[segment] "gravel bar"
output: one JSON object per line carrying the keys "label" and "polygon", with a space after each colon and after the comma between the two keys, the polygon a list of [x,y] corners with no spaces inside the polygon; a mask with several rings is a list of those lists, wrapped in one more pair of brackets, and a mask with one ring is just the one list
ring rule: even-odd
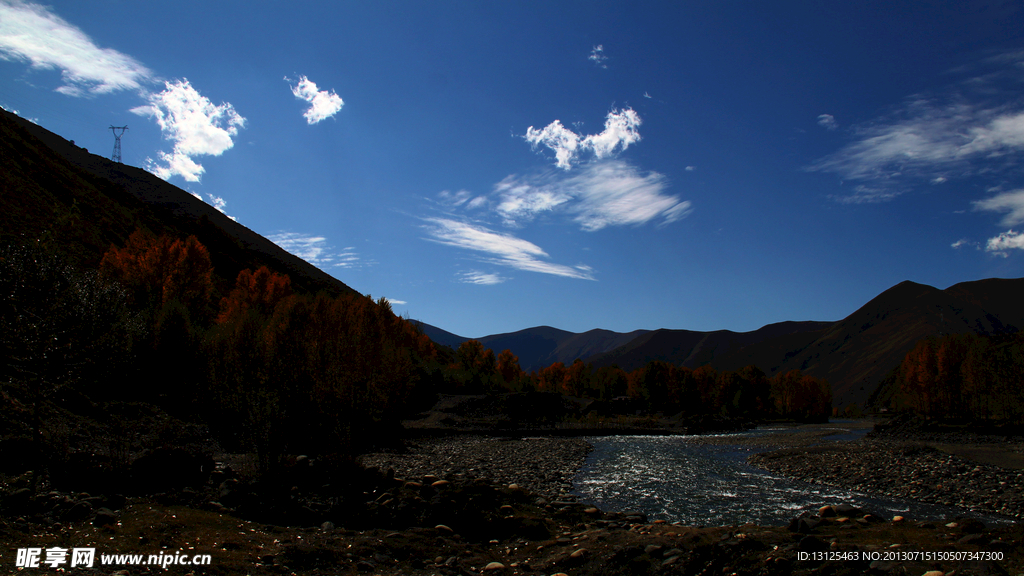
{"label": "gravel bar", "polygon": [[365,466],[375,466],[383,470],[394,469],[396,476],[414,480],[430,475],[449,480],[460,478],[485,478],[500,484],[514,484],[551,500],[571,500],[572,480],[593,448],[586,442],[577,438],[560,438],[550,437],[513,439],[475,436],[448,436],[407,441],[405,453],[373,453],[364,455],[362,461]]}

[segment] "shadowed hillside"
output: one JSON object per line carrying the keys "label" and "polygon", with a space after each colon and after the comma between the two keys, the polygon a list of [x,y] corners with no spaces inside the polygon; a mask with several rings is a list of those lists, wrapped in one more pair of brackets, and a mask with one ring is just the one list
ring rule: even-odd
{"label": "shadowed hillside", "polygon": [[[799,369],[818,378],[826,378],[832,385],[835,406],[844,406],[850,403],[862,404],[890,370],[923,338],[945,334],[973,332],[983,334],[992,334],[1010,331],[996,316],[960,297],[930,286],[905,281],[887,290],[846,318],[835,324],[817,340],[784,363],[781,370]],[[969,284],[960,284],[960,293],[974,294]]]}
{"label": "shadowed hillside", "polygon": [[4,110],[0,110],[0,186],[4,209],[0,211],[0,229],[3,235],[37,238],[46,231],[78,266],[96,268],[104,252],[113,244],[123,244],[134,229],[143,228],[157,235],[196,236],[209,250],[218,274],[217,283],[222,290],[228,288],[240,270],[265,266],[290,277],[296,288],[309,293],[324,291],[336,295],[354,292],[347,285],[281,248],[185,191],[139,168],[113,162],[76,146],[62,137]]}
{"label": "shadowed hillside", "polygon": [[718,369],[736,370],[751,364],[757,365],[767,372],[775,370],[791,354],[812,342],[832,323],[826,322],[784,322],[765,326],[755,331],[740,333],[724,330],[709,332],[663,329],[641,335],[623,347],[589,358],[598,367],[616,365],[628,371],[642,366],[653,360],[659,360],[678,365],[694,368],[709,364]]}
{"label": "shadowed hillside", "polygon": [[[558,361],[568,365],[577,359],[584,359],[622,347],[648,331],[644,330],[622,333],[600,329],[596,329],[581,333],[574,333],[545,326],[541,326],[508,333],[485,336],[477,339],[486,347],[498,352],[509,348],[518,357],[520,365],[526,371],[538,370]],[[455,348],[469,339],[421,322],[416,323],[435,342]]]}

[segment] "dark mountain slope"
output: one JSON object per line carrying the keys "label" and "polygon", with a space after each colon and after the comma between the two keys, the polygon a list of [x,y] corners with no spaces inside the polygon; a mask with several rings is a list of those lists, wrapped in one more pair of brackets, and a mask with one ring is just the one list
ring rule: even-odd
{"label": "dark mountain slope", "polygon": [[[519,359],[521,367],[528,372],[546,367],[556,362],[560,362],[569,365],[578,358],[585,359],[595,354],[609,351],[626,344],[647,331],[639,330],[628,333],[621,333],[600,329],[596,329],[581,333],[574,333],[545,326],[540,326],[509,333],[484,336],[476,339],[498,354],[505,349],[510,349]],[[462,337],[422,322],[416,322],[422,331],[437,343],[444,344],[456,349],[469,338]]]}
{"label": "dark mountain slope", "polygon": [[1003,325],[1007,327],[1011,326],[1017,330],[1024,329],[1024,278],[1012,279],[991,278],[975,281],[959,283],[948,288],[944,292],[952,296],[979,307],[1000,320]]}
{"label": "dark mountain slope", "polygon": [[905,281],[887,290],[844,319],[836,323],[818,339],[785,362],[780,370],[799,369],[818,378],[826,378],[832,385],[835,406],[844,406],[850,403],[863,404],[871,392],[891,369],[899,363],[918,341],[924,338],[949,333],[976,332],[986,334],[1005,332],[1009,329],[995,317],[980,307],[954,295],[930,286]]}
{"label": "dark mountain slope", "polygon": [[521,368],[527,371],[535,370],[548,364],[542,364],[542,359],[548,358],[561,343],[575,334],[547,326],[540,326],[514,332],[487,336],[478,339],[484,346],[493,350],[496,355],[507,348],[519,357]]}
{"label": "dark mountain slope", "polygon": [[353,292],[345,284],[283,249],[188,193],[139,168],[115,163],[80,148],[57,135],[6,111],[0,110],[0,229],[4,235],[33,239],[47,231],[80,266],[95,267],[111,244],[122,245],[133,230],[142,227],[154,233],[180,236],[195,235],[209,249],[221,288],[231,285],[239,270],[264,266],[289,275],[298,290],[309,292],[327,291],[332,294]]}
{"label": "dark mountain slope", "polygon": [[541,359],[539,363],[543,366],[548,366],[555,362],[562,362],[568,366],[578,358],[589,361],[594,355],[610,351],[626,345],[642,335],[650,332],[646,330],[638,330],[627,333],[621,333],[600,329],[595,329],[582,333],[572,335],[560,342],[554,351],[546,358]]}
{"label": "dark mountain slope", "polygon": [[815,340],[818,335],[832,323],[826,322],[784,322],[765,326],[755,331],[739,333],[726,330],[707,332],[662,329],[641,335],[622,347],[590,358],[596,367],[616,365],[625,370],[630,371],[645,365],[652,360],[660,360],[693,368],[708,364],[720,369],[734,370],[753,363],[767,371],[766,366],[781,364],[788,353],[799,350]]}
{"label": "dark mountain slope", "polygon": [[459,336],[436,327],[414,319],[413,323],[435,343],[451,347],[453,349],[457,349],[467,338]]}

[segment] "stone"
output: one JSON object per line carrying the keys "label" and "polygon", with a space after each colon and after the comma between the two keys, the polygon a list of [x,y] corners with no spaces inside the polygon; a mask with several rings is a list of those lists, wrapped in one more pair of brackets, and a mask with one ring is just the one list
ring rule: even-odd
{"label": "stone", "polygon": [[936,570],[931,570],[933,571],[928,571],[923,574],[922,576],[945,576],[944,572]]}
{"label": "stone", "polygon": [[655,557],[659,556],[664,547],[661,545],[651,544],[645,547],[645,553],[651,556],[655,556]]}
{"label": "stone", "polygon": [[435,529],[443,534],[453,534],[454,530],[448,526],[443,524],[439,524],[435,526]]}
{"label": "stone", "polygon": [[818,512],[818,516],[824,518],[834,517],[837,515],[835,510],[833,506],[829,505],[828,506],[824,506],[820,508]]}
{"label": "stone", "polygon": [[582,558],[588,554],[588,550],[583,548],[579,548],[570,554],[570,558],[577,559]]}
{"label": "stone", "polygon": [[98,527],[115,525],[117,522],[117,514],[108,508],[100,508],[96,510],[93,520],[93,525]]}
{"label": "stone", "polygon": [[849,504],[845,503],[833,507],[838,516],[849,517],[854,517],[858,516],[863,517],[866,513],[865,511]]}
{"label": "stone", "polygon": [[500,562],[495,561],[489,563],[485,566],[483,570],[486,571],[503,570],[506,566]]}

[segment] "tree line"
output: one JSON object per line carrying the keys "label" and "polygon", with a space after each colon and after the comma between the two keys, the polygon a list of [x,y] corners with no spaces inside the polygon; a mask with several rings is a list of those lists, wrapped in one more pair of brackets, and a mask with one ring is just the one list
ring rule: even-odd
{"label": "tree line", "polygon": [[387,300],[361,296],[296,293],[288,276],[264,267],[239,271],[232,284],[216,274],[209,250],[195,237],[159,236],[137,229],[122,246],[111,245],[95,270],[80,271],[66,264],[59,245],[41,240],[0,246],[0,342],[5,360],[0,369],[0,377],[29,409],[35,438],[41,437],[41,406],[48,403],[151,402],[180,418],[204,421],[225,450],[256,453],[261,468],[270,468],[284,453],[357,454],[376,438],[392,436],[403,419],[430,407],[439,393],[549,392],[616,403],[621,398],[644,410],[687,415],[713,414],[757,420],[772,416],[806,420],[828,418],[831,396],[828,383],[794,371],[770,378],[753,366],[734,372],[719,372],[708,366],[692,369],[655,361],[628,373],[616,367],[595,368],[579,360],[567,366],[559,362],[527,374],[509,349],[497,354],[473,339],[454,350],[436,345],[412,323],[394,314]]}
{"label": "tree line", "polygon": [[569,396],[595,399],[603,401],[628,400],[644,409],[685,416],[714,415],[745,418],[758,421],[768,418],[785,418],[809,421],[827,419],[832,412],[830,386],[827,381],[803,374],[798,370],[780,373],[771,378],[755,366],[748,366],[737,371],[718,371],[709,365],[693,369],[655,360],[629,373],[615,366],[596,368],[578,359],[568,366],[559,361],[529,374],[521,369],[517,357],[507,349],[496,355],[477,340],[468,340],[460,345],[453,360],[444,370],[445,384],[447,392],[483,393],[535,391],[560,393]]}
{"label": "tree line", "polygon": [[203,419],[226,450],[256,452],[263,468],[285,453],[356,453],[374,438],[393,430],[405,414],[431,400],[432,379],[445,359],[444,352],[410,322],[394,314],[387,300],[357,295],[299,294],[292,290],[290,277],[265,268],[241,270],[227,293],[218,292],[209,250],[194,237],[155,236],[139,229],[121,246],[110,246],[96,271],[79,271],[64,263],[59,247],[34,241],[7,245],[0,254],[0,328],[5,361],[0,376],[15,383],[33,410],[37,437],[39,433],[38,407],[46,401],[74,396],[86,402],[139,401],[156,403],[181,419]]}

